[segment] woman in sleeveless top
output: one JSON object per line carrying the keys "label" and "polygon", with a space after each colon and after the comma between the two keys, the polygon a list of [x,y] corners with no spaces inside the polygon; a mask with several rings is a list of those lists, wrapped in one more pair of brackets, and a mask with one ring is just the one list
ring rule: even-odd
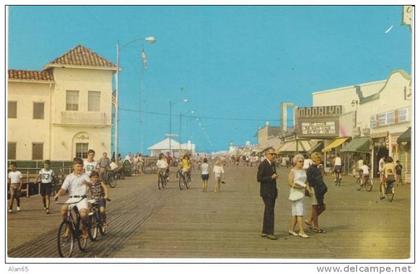
{"label": "woman in sleeveless top", "polygon": [[[310,237],[305,233],[303,226],[304,206],[305,189],[307,189],[306,178],[306,172],[303,168],[304,158],[302,154],[297,154],[293,159],[294,168],[290,171],[289,176],[288,183],[290,188],[291,194],[288,199],[291,200],[292,206],[292,216],[291,221],[289,227],[289,235],[298,236],[304,238]],[[296,225],[298,226],[299,231],[297,234],[295,231]],[[298,195],[292,195],[296,193]],[[298,199],[295,198],[298,197]]]}

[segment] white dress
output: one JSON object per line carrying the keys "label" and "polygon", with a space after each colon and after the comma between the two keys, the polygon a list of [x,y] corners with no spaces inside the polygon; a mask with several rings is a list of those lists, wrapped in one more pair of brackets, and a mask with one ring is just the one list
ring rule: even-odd
{"label": "white dress", "polygon": [[[302,169],[303,170],[291,169],[294,174],[294,179],[293,183],[296,185],[302,186],[306,186],[306,179],[307,181],[306,171]],[[303,216],[304,214],[304,202],[303,204],[304,199],[303,198],[296,201],[292,201],[292,216]],[[300,191],[304,191],[304,189],[297,189]]]}

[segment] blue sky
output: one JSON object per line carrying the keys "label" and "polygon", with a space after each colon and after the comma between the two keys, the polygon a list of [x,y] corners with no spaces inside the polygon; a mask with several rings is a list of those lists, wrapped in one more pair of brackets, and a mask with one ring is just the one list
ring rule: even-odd
{"label": "blue sky", "polygon": [[[120,149],[123,153],[141,151],[146,152],[147,147],[161,140],[169,130],[169,101],[174,102],[173,115],[173,132],[178,134],[180,126],[180,112],[186,114],[182,120],[181,138],[183,142],[190,139],[196,144],[199,151],[213,151],[227,149],[229,143],[243,144],[247,141],[256,142],[255,132],[266,121],[275,126],[279,125],[279,106],[282,101],[291,101],[300,106],[310,106],[312,102],[311,92],[348,85],[385,79],[393,69],[403,69],[411,73],[411,34],[407,26],[401,26],[402,7],[398,6],[344,6],[340,7],[254,6],[167,6],[49,7],[22,6],[9,8],[8,58],[9,68],[40,70],[45,64],[79,44],[86,46],[116,64],[116,40],[123,44],[135,39],[151,35],[157,36],[157,44],[145,45],[149,66],[147,70],[143,69],[140,57],[142,43],[137,42],[121,49],[120,104],[121,112]],[[183,103],[184,98],[188,99],[189,103]],[[391,31],[384,33],[392,25]]]}

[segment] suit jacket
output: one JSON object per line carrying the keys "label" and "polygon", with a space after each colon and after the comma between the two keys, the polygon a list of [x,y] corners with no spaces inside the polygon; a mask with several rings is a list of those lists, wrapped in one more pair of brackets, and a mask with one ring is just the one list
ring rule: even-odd
{"label": "suit jacket", "polygon": [[274,162],[270,165],[269,161],[266,159],[262,162],[261,162],[258,168],[257,176],[257,180],[260,184],[260,196],[263,197],[270,197],[277,198],[277,190],[276,179],[272,179],[272,175],[276,172],[276,168]]}

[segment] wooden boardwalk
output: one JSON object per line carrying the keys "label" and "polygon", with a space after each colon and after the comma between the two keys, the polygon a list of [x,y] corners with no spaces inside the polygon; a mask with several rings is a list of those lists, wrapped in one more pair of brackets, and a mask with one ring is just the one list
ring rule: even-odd
{"label": "wooden boardwalk", "polygon": [[[117,188],[110,190],[113,200],[109,206],[110,231],[105,237],[96,242],[90,242],[87,253],[76,252],[75,257],[142,258],[263,258],[311,259],[315,258],[330,259],[401,259],[410,257],[410,185],[398,187],[395,199],[392,203],[378,200],[377,185],[372,193],[356,191],[355,180],[347,176],[341,187],[335,187],[330,176],[327,179],[329,190],[326,197],[327,209],[320,219],[321,226],[328,231],[324,234],[315,234],[308,231],[309,239],[296,238],[287,234],[290,211],[290,204],[287,200],[288,190],[286,180],[287,170],[280,167],[279,194],[276,205],[275,233],[280,237],[277,241],[268,240],[260,237],[263,208],[263,204],[259,195],[259,186],[256,180],[256,168],[242,167],[227,167],[226,172],[226,185],[222,185],[222,193],[213,193],[213,181],[210,177],[209,192],[203,194],[198,174],[193,175],[192,190],[180,191],[173,180],[163,192],[156,189],[155,175],[129,178],[119,182]],[[23,212],[8,215],[8,256],[13,257],[57,257],[55,237],[60,218],[57,213],[57,206],[54,213],[48,216],[43,213],[39,197],[32,197],[22,201]],[[306,202],[307,213],[310,209],[309,198]]]}

